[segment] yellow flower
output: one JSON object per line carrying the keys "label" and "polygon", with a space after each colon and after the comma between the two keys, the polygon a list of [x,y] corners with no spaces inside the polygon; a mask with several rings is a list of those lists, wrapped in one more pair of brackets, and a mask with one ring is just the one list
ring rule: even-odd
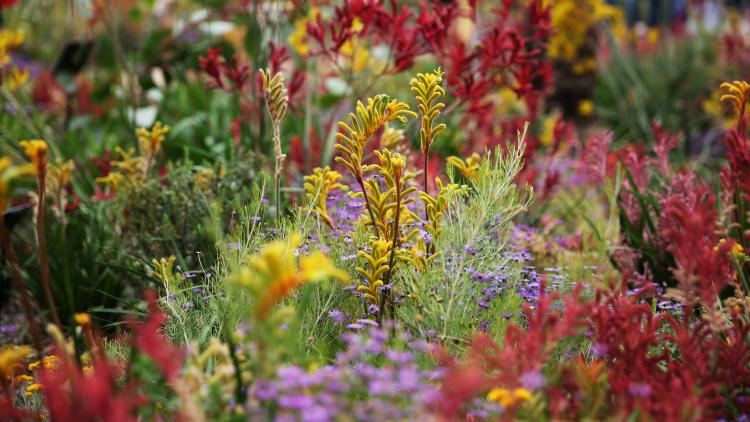
{"label": "yellow flower", "polygon": [[108,189],[112,192],[118,192],[123,184],[126,180],[124,176],[120,173],[116,172],[110,172],[105,176],[96,178],[95,181],[106,185]]}
{"label": "yellow flower", "polygon": [[728,89],[729,93],[720,97],[720,101],[730,101],[737,112],[744,110],[744,106],[750,95],[750,84],[744,81],[735,81],[731,83],[721,83],[720,88]]}
{"label": "yellow flower", "polygon": [[10,158],[5,156],[0,156],[0,214],[4,211],[9,203],[11,191],[10,185],[14,179],[20,176],[35,173],[31,165],[13,166]]}
{"label": "yellow flower", "polygon": [[91,318],[89,314],[87,313],[77,313],[74,315],[74,319],[77,324],[81,326],[87,326],[91,325]]}
{"label": "yellow flower", "polygon": [[4,378],[10,378],[19,363],[33,353],[33,348],[26,346],[8,346],[0,351],[0,374]]}
{"label": "yellow flower", "polygon": [[141,154],[148,157],[153,157],[159,152],[166,135],[170,130],[169,126],[162,126],[161,122],[157,121],[150,130],[143,128],[136,129],[135,133],[138,138],[141,151]]}
{"label": "yellow flower", "polygon": [[34,379],[33,377],[23,374],[25,375],[19,375],[14,378],[14,382],[15,384],[28,383],[32,382]]}
{"label": "yellow flower", "polygon": [[[343,55],[351,59],[352,70],[355,72],[363,71],[367,66],[369,57],[369,52],[367,48],[358,36],[354,35],[340,46],[339,52]],[[360,32],[363,28],[362,22],[356,17],[352,22],[350,29],[355,33]]]}
{"label": "yellow flower", "polygon": [[6,78],[3,81],[4,85],[12,92],[16,91],[24,85],[28,81],[29,75],[29,71],[26,69],[21,70],[17,67],[13,66],[10,71]]}
{"label": "yellow flower", "polygon": [[578,112],[581,116],[585,117],[589,117],[593,115],[594,109],[594,104],[592,100],[588,99],[585,99],[578,102]]}
{"label": "yellow flower", "polygon": [[331,170],[329,166],[322,168],[318,167],[313,170],[313,174],[304,177],[304,186],[306,193],[306,197],[309,202],[310,207],[329,227],[333,228],[333,221],[328,212],[327,207],[327,201],[330,190],[339,189],[343,191],[348,191],[349,187],[337,182],[342,176],[339,172]]}
{"label": "yellow flower", "polygon": [[555,114],[544,117],[542,124],[542,132],[540,136],[540,140],[541,144],[546,146],[552,144],[554,141],[554,130],[557,124],[558,118],[559,116]]}
{"label": "yellow flower", "polygon": [[310,47],[307,41],[307,25],[310,20],[315,20],[320,12],[319,8],[313,7],[308,14],[308,16],[302,17],[294,21],[294,30],[288,38],[289,44],[298,55],[305,57],[309,55]]}
{"label": "yellow flower", "polygon": [[25,34],[22,30],[4,30],[0,29],[0,67],[6,66],[11,61],[10,51],[19,47],[24,42]]}
{"label": "yellow flower", "polygon": [[[735,242],[731,248],[730,251],[735,258],[740,258],[744,256],[744,250],[741,244],[737,242]],[[715,247],[714,248],[714,252],[719,252],[719,247],[724,244],[726,243],[726,239],[721,239],[719,240],[719,244]]]}
{"label": "yellow flower", "polygon": [[26,391],[24,394],[26,397],[31,396],[36,392],[41,390],[45,388],[44,387],[43,385],[38,383],[34,383],[26,387]]}
{"label": "yellow flower", "polygon": [[497,95],[498,101],[498,112],[502,115],[523,115],[527,113],[527,106],[525,100],[517,95],[511,88],[504,87],[499,90]]}
{"label": "yellow flower", "polygon": [[352,36],[350,39],[343,43],[339,51],[343,55],[351,60],[351,64],[353,72],[358,72],[363,70],[367,67],[369,56],[369,52],[365,45],[356,36]]}
{"label": "yellow flower", "polygon": [[479,176],[479,171],[481,158],[478,153],[473,153],[473,154],[465,159],[465,160],[457,156],[451,156],[447,158],[447,164],[454,167],[467,179],[473,181],[477,181]]}
{"label": "yellow flower", "polygon": [[316,282],[331,278],[336,278],[343,282],[348,281],[348,275],[343,271],[336,268],[328,257],[319,251],[300,258],[298,263],[294,254],[301,241],[301,237],[297,234],[293,234],[287,241],[281,240],[270,243],[263,247],[260,253],[249,258],[249,266],[242,269],[231,281],[237,284],[247,287],[257,295],[256,317],[264,321],[273,306],[291,294],[294,289],[307,282]]}
{"label": "yellow flower", "polygon": [[38,360],[33,362],[28,365],[28,369],[29,371],[33,371],[38,370],[41,366],[42,363],[41,360]]}
{"label": "yellow flower", "polygon": [[553,58],[562,60],[574,64],[574,73],[584,73],[595,68],[596,63],[587,60],[575,65],[580,59],[585,59],[586,47],[590,40],[590,34],[603,24],[609,24],[616,38],[622,39],[626,32],[623,12],[618,8],[607,4],[602,0],[558,0],[551,2],[551,25],[554,30],[549,42],[548,55]]}
{"label": "yellow flower", "polygon": [[505,408],[513,407],[515,405],[521,402],[527,401],[531,399],[532,395],[530,391],[524,388],[518,388],[511,391],[510,389],[496,387],[489,392],[486,399],[500,404]]}
{"label": "yellow flower", "polygon": [[42,140],[25,140],[18,143],[24,150],[26,155],[31,161],[33,167],[36,174],[40,174],[46,169],[47,161],[47,153],[48,147],[46,142]]}
{"label": "yellow flower", "polygon": [[172,256],[165,258],[156,259],[152,259],[152,264],[154,267],[154,271],[149,272],[149,276],[159,279],[162,283],[167,284],[172,280],[176,278],[173,270],[176,258],[173,254]]}
{"label": "yellow flower", "polygon": [[57,369],[59,363],[60,357],[56,355],[51,355],[44,357],[42,360],[42,364],[45,370],[46,369],[52,370]]}

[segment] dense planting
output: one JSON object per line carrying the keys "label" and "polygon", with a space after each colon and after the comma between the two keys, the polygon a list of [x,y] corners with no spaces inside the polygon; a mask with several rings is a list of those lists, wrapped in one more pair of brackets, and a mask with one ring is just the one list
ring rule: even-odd
{"label": "dense planting", "polygon": [[447,1],[71,0],[0,0],[0,247],[0,420],[107,421],[168,420],[202,421],[579,420],[667,421],[746,420],[750,413],[750,155],[747,102],[750,98],[747,13],[706,2],[673,2],[641,23],[634,7],[601,0]]}

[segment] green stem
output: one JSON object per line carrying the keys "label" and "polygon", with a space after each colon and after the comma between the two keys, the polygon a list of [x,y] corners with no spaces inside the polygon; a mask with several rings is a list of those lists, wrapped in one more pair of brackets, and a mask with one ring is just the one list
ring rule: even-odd
{"label": "green stem", "polygon": [[356,180],[362,190],[363,195],[365,202],[366,207],[370,217],[372,226],[375,233],[376,237],[380,237],[379,231],[370,203],[361,173],[355,175]]}
{"label": "green stem", "polygon": [[[389,262],[389,266],[384,285],[387,286],[390,282],[393,271],[394,259],[399,242],[399,226],[401,202],[401,180],[399,178],[395,180],[396,190],[396,211],[393,228],[393,239],[390,252]],[[393,296],[392,287],[385,290],[382,302],[381,317],[385,312],[387,306],[391,318],[395,320],[395,304],[393,300]]]}
{"label": "green stem", "polygon": [[55,303],[49,279],[49,272],[46,242],[45,209],[45,190],[46,168],[39,169],[38,182],[37,224],[38,257],[40,269],[40,276],[48,307],[54,324],[61,328],[62,326]]}

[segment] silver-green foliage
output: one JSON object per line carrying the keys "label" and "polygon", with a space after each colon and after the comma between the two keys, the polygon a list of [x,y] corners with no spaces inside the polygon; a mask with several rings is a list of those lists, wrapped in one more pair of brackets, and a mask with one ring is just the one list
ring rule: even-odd
{"label": "silver-green foliage", "polygon": [[[467,198],[453,198],[441,226],[443,230],[435,241],[438,253],[427,270],[412,281],[411,290],[419,296],[419,310],[423,322],[420,329],[425,333],[429,331],[446,340],[464,341],[476,328],[481,319],[475,302],[482,296],[481,287],[471,278],[473,271],[488,272],[504,268],[510,285],[520,278],[520,264],[516,264],[505,254],[513,219],[530,205],[534,194],[531,188],[521,189],[515,184],[516,177],[523,168],[524,139],[526,132],[525,128],[523,133],[519,132],[517,142],[507,146],[506,152],[499,148],[482,160],[478,179],[473,185],[473,193]],[[520,302],[513,300],[513,307],[516,311]]]}

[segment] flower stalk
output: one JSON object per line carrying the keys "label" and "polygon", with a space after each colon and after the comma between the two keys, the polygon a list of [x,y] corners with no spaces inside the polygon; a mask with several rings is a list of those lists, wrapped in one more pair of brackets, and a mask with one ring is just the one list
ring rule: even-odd
{"label": "flower stalk", "polygon": [[281,73],[272,74],[270,69],[261,70],[265,99],[268,112],[272,123],[273,133],[273,139],[275,162],[274,174],[275,190],[275,196],[277,219],[281,218],[280,197],[280,182],[283,166],[286,156],[282,151],[281,144],[281,121],[285,114],[288,107],[288,95],[283,76]]}
{"label": "flower stalk", "polygon": [[49,270],[46,243],[45,206],[46,179],[47,167],[47,144],[41,140],[33,140],[29,141],[22,141],[20,144],[31,161],[37,178],[37,197],[36,220],[36,229],[38,248],[38,258],[40,270],[40,276],[43,290],[52,321],[57,327],[62,327],[58,312],[55,303],[49,278]]}
{"label": "flower stalk", "polygon": [[[439,68],[432,73],[418,73],[417,76],[410,81],[411,90],[415,95],[418,106],[421,116],[420,143],[423,160],[423,190],[428,193],[429,170],[428,172],[429,150],[437,133],[445,129],[446,125],[442,123],[435,125],[435,121],[440,114],[442,109],[445,108],[445,104],[439,101],[439,98],[445,95],[445,91],[441,85],[444,72]],[[425,218],[429,219],[426,208],[425,209]]]}
{"label": "flower stalk", "polygon": [[336,134],[337,142],[334,148],[342,154],[336,157],[336,161],[344,166],[351,172],[361,189],[361,195],[364,200],[375,236],[380,238],[380,233],[364,181],[365,168],[362,164],[363,152],[365,146],[371,137],[382,127],[391,121],[398,120],[405,124],[407,116],[416,117],[416,113],[410,111],[408,105],[385,95],[378,95],[373,98],[369,98],[366,106],[359,100],[356,107],[356,114],[350,113],[350,126],[341,120],[339,124],[340,132]]}

